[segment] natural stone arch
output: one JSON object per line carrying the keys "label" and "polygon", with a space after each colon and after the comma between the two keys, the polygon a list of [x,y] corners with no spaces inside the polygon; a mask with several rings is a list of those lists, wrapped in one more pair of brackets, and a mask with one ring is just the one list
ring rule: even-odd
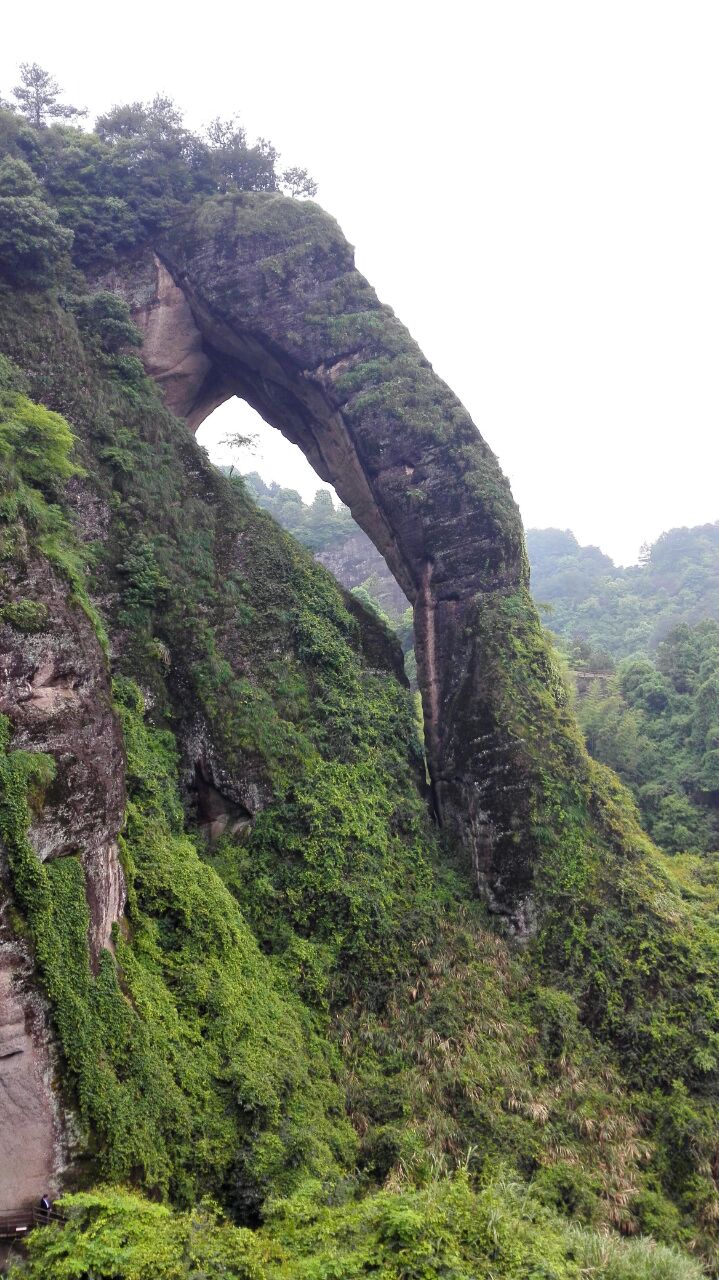
{"label": "natural stone arch", "polygon": [[424,709],[428,761],[437,816],[468,852],[478,884],[494,907],[509,914],[521,931],[532,927],[532,883],[541,837],[548,829],[544,771],[547,744],[580,772],[581,755],[528,593],[528,571],[520,516],[498,462],[455,395],[436,375],[405,328],[355,269],[353,252],[336,223],[317,206],[274,195],[246,194],[215,198],[183,215],[155,247],[155,255],[104,281],[128,296],[145,336],[145,365],[164,389],[168,406],[194,429],[220,402],[239,395],[303,451],[321,478],[331,483],[383,556],[414,608],[418,675]]}

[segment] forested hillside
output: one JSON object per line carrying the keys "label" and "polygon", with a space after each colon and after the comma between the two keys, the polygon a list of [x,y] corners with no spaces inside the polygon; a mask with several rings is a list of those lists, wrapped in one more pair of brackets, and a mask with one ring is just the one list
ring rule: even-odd
{"label": "forested hillside", "polygon": [[531,530],[527,532],[535,599],[548,605],[546,622],[566,656],[577,686],[579,719],[592,755],[615,769],[636,795],[645,828],[666,851],[708,852],[719,848],[719,700],[719,523],[667,531],[643,554],[641,564],[620,570],[595,547],[581,547],[569,531]]}
{"label": "forested hillside", "polygon": [[[296,206],[290,193],[312,190],[305,175],[279,171],[276,154],[227,124],[198,137],[166,99],[112,109],[91,132],[51,121],[58,94],[46,88],[0,116],[0,1189],[6,1211],[50,1191],[65,1218],[35,1230],[11,1263],[14,1280],[572,1280],[694,1280],[715,1275],[719,1217],[719,881],[709,858],[664,855],[642,832],[627,790],[584,750],[561,669],[527,593],[521,526],[504,477],[459,403],[356,270],[339,227],[315,205]],[[251,391],[305,424],[324,395],[337,394],[328,440],[357,483],[367,524],[385,535],[366,474],[386,476],[385,507],[425,632],[425,713],[433,713],[447,773],[428,784],[424,751],[396,635],[270,516],[239,478],[220,474],[167,401],[173,385],[158,375],[157,319],[184,316],[209,402],[239,366]],[[662,652],[661,688],[649,672],[621,687],[637,708],[664,705],[674,722],[695,717],[698,788],[715,780],[713,631]],[[456,805],[463,761],[492,810],[484,841],[469,847],[435,802],[441,783]],[[273,344],[256,336],[273,307],[319,375],[301,402]],[[308,510],[280,494],[284,520],[320,555],[348,520],[321,499]],[[354,365],[317,359],[313,341],[346,352],[349,335],[363,358]],[[442,563],[429,562],[421,538],[447,531],[459,511]],[[387,453],[403,429],[410,444],[399,465]],[[455,629],[461,584],[470,606]]]}
{"label": "forested hillside", "polygon": [[719,619],[719,522],[696,527],[673,529],[663,534],[651,547],[644,548],[641,564],[620,569],[596,547],[581,547],[571,532],[551,529],[526,531],[532,574],[532,590],[536,600],[551,607],[546,620],[551,630],[568,641],[586,641],[594,649],[618,658],[653,652],[672,627],[682,622],[692,625],[707,618]]}

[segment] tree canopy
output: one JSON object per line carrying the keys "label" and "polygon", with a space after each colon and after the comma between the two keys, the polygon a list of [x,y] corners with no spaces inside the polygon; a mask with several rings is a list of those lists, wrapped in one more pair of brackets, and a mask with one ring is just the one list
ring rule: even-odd
{"label": "tree canopy", "polygon": [[167,96],[158,94],[150,101],[115,105],[96,120],[92,133],[76,126],[85,111],[59,102],[61,91],[55,79],[36,63],[21,66],[21,83],[12,90],[14,103],[0,97],[0,152],[28,164],[56,212],[61,226],[73,232],[72,257],[79,267],[110,260],[115,252],[129,249],[165,228],[175,213],[193,199],[233,191],[278,191],[295,197],[316,195],[317,186],[305,169],[295,166],[281,169],[279,151],[265,138],[251,143],[238,118],[215,119],[200,133],[188,127],[178,106]]}
{"label": "tree canopy", "polygon": [[594,650],[603,650],[617,659],[639,653],[651,653],[674,626],[684,622],[693,626],[708,617],[719,619],[719,521],[691,528],[676,528],[662,534],[645,553],[641,563],[625,568],[618,567],[596,547],[580,546],[571,531],[529,529],[527,535],[533,597],[551,606],[548,623],[554,633],[568,643],[587,641]]}
{"label": "tree canopy", "polygon": [[51,283],[60,270],[73,242],[73,231],[61,226],[57,212],[47,203],[42,186],[28,165],[21,159],[6,156],[0,163],[0,276],[11,283],[42,287]]}
{"label": "tree canopy", "polygon": [[341,543],[358,530],[348,508],[343,505],[335,508],[331,495],[327,489],[318,489],[311,504],[305,504],[298,491],[280,486],[275,482],[266,483],[256,471],[243,476],[259,506],[271,512],[275,519],[304,545],[315,553],[323,551]]}
{"label": "tree canopy", "polygon": [[682,623],[671,631],[660,644],[655,656],[624,659],[613,674],[595,679],[584,689],[581,682],[577,710],[592,755],[613,768],[632,789],[640,807],[643,823],[655,842],[669,852],[706,852],[719,849],[719,623],[710,618],[692,628]]}

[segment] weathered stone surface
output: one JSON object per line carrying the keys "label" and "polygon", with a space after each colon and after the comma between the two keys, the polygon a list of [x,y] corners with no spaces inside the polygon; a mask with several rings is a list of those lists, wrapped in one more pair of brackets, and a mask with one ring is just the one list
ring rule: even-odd
{"label": "weathered stone surface", "polygon": [[[146,367],[169,392],[168,403],[177,410],[183,405],[193,427],[223,399],[238,394],[302,449],[320,477],[332,484],[384,558],[414,608],[418,669],[435,806],[439,819],[455,831],[491,904],[511,917],[522,932],[531,927],[534,847],[530,813],[538,782],[529,739],[533,730],[518,717],[510,729],[501,674],[503,654],[511,661],[514,624],[503,605],[514,600],[516,617],[537,627],[527,593],[528,571],[520,518],[496,459],[452,391],[438,378],[406,330],[355,269],[353,253],[335,222],[316,206],[271,195],[249,194],[215,199],[184,217],[155,249],[194,317],[195,337],[179,336],[175,316],[188,311],[162,303],[173,292],[159,271],[156,297],[134,311],[147,339]],[[478,610],[504,631],[490,670],[476,624]],[[200,338],[206,359],[185,382],[181,399],[174,393],[173,370],[186,368],[185,354]],[[132,289],[120,284],[121,270],[115,284],[131,302]]]}
{"label": "weathered stone surface", "polygon": [[150,249],[144,249],[117,268],[106,270],[95,276],[93,282],[95,289],[109,290],[120,295],[132,310],[135,321],[143,332],[143,362],[148,373],[162,389],[166,405],[175,415],[186,419],[194,431],[211,410],[233,393],[216,380],[211,359],[204,349],[203,339],[186,298],[161,260]]}
{"label": "weathered stone surface", "polygon": [[182,752],[181,778],[190,809],[194,809],[200,829],[211,842],[226,834],[240,835],[250,828],[253,818],[271,800],[271,792],[264,771],[258,761],[256,766],[247,759],[242,775],[228,768],[206,725],[199,717],[190,715],[178,725],[178,738]]}
{"label": "weathered stone surface", "polygon": [[321,563],[348,589],[359,586],[369,578],[375,579],[376,587],[372,593],[385,611],[391,616],[402,615],[408,606],[408,600],[395,580],[388,574],[386,564],[373,545],[361,530],[357,530],[339,546],[330,548],[317,554],[316,559]]}
{"label": "weathered stone surface", "polygon": [[63,1127],[53,1086],[53,1058],[46,1008],[31,980],[32,963],[23,946],[12,936],[0,912],[0,1211],[14,1210],[38,1202],[44,1193],[54,1195],[58,1189],[58,1178],[64,1163]]}
{"label": "weathered stone surface", "polygon": [[[12,748],[51,755],[57,774],[32,822],[28,836],[40,860],[77,855],[84,869],[90,921],[88,941],[89,962],[96,965],[101,949],[110,945],[110,930],[124,909],[126,891],[116,843],[124,811],[124,759],[119,726],[112,710],[106,662],[91,622],[79,606],[71,602],[67,585],[45,561],[29,559],[6,566],[3,602],[30,601],[45,608],[47,624],[29,634],[7,623],[0,623],[0,711],[12,722]],[[0,852],[0,1210],[19,1208],[57,1191],[65,1157],[64,1129],[55,1082],[52,1034],[47,1006],[38,993],[31,956],[11,928]]]}
{"label": "weathered stone surface", "polygon": [[29,836],[40,860],[78,854],[84,867],[91,918],[90,944],[93,961],[109,942],[112,923],[120,916],[124,903],[124,884],[117,849],[117,839],[124,812],[124,757],[119,726],[111,706],[109,683],[104,657],[90,620],[69,598],[67,586],[45,562],[31,561],[15,568],[15,578],[6,582],[7,598],[30,600],[47,608],[48,627],[34,634],[23,633],[7,623],[0,624],[0,712],[8,716],[13,728],[12,748],[47,753],[55,762],[56,774],[42,809],[34,817]]}

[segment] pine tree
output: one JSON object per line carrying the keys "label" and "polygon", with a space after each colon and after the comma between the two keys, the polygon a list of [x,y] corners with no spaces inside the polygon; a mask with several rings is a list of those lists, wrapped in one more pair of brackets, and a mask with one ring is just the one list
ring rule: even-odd
{"label": "pine tree", "polygon": [[84,116],[88,112],[70,105],[61,104],[58,99],[62,91],[54,78],[36,63],[21,63],[20,68],[21,84],[15,87],[12,92],[21,113],[29,122],[37,127],[44,125],[48,119],[67,119]]}

